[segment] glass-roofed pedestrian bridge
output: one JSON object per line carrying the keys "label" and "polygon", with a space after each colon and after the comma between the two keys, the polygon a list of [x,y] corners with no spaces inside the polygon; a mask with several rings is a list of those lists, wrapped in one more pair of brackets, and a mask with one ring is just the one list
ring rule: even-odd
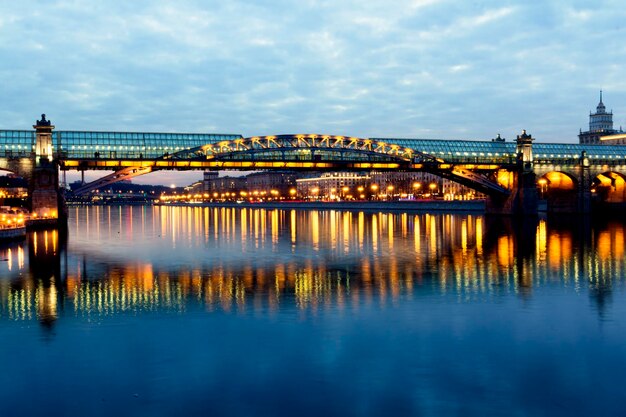
{"label": "glass-roofed pedestrian bridge", "polygon": [[[141,157],[146,159],[158,158],[186,149],[201,146],[205,144],[238,139],[241,135],[223,134],[176,133],[108,132],[68,131],[54,131],[52,136],[54,152],[62,158],[77,159],[87,159],[92,158],[98,153],[99,158],[120,158],[137,159]],[[35,130],[0,130],[0,155],[25,155],[35,150]]]}
{"label": "glass-roofed pedestrian bridge", "polygon": [[539,185],[542,198],[553,194],[555,208],[577,212],[588,212],[591,192],[609,202],[622,201],[626,204],[626,146],[554,143],[538,143],[524,131],[515,141],[493,140],[457,140],[390,138],[362,138],[338,135],[310,134],[271,135],[247,137],[237,134],[71,131],[56,130],[43,115],[33,130],[0,130],[0,169],[11,171],[23,176],[35,178],[31,183],[36,184],[43,169],[58,173],[57,166],[62,170],[100,170],[113,172],[74,191],[78,195],[111,183],[160,170],[294,170],[329,171],[425,171],[469,187],[488,196],[490,212],[537,212],[537,203],[532,196]]}
{"label": "glass-roofed pedestrian bridge", "polygon": [[[500,141],[384,138],[359,139],[346,136],[321,135],[317,134],[267,136],[247,138],[236,134],[123,132],[54,131],[52,138],[53,153],[59,161],[105,161],[166,159],[175,160],[198,160],[202,159],[243,160],[249,159],[278,161],[282,158],[303,160],[326,161],[336,158],[347,160],[366,160],[373,162],[408,160],[427,155],[449,163],[506,164],[515,163],[517,143]],[[613,165],[626,160],[626,146],[552,143],[533,143],[534,161],[548,163],[571,163],[579,159],[584,151],[592,163],[609,164]],[[0,130],[0,157],[26,157],[35,151],[35,130]],[[177,169],[176,164],[164,165],[160,169]],[[82,165],[86,168],[98,169],[90,164]],[[76,164],[70,164],[66,168],[73,168]],[[390,158],[380,157],[384,154]],[[206,166],[197,165],[199,169]]]}

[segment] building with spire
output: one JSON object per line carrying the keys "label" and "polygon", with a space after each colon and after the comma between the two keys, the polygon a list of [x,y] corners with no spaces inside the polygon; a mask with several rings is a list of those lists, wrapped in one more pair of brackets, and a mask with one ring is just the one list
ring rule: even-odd
{"label": "building with spire", "polygon": [[621,134],[625,133],[621,129],[617,130],[613,128],[613,112],[607,112],[603,101],[602,90],[600,90],[600,100],[595,113],[590,112],[589,121],[589,130],[583,132],[581,128],[579,135],[579,143],[584,144],[601,144],[603,140],[601,138],[612,135]]}

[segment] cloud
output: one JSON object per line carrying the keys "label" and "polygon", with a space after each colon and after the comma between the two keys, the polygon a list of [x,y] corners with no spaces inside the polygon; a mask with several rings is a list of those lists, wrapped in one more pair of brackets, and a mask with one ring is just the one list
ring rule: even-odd
{"label": "cloud", "polygon": [[626,13],[619,1],[601,0],[592,8],[580,0],[569,3],[506,1],[458,2],[429,0],[367,1],[234,1],[209,3],[200,0],[181,3],[115,0],[98,3],[82,0],[40,2],[37,7],[21,2],[0,2],[0,83],[4,97],[0,104],[0,128],[28,129],[36,116],[45,111],[60,129],[208,132],[237,133],[245,136],[290,132],[308,132],[384,137],[492,138],[497,131],[510,138],[526,127],[538,140],[574,142],[579,128],[586,126],[589,109],[594,108],[598,89],[604,88],[606,105],[614,109],[616,125],[626,125],[626,84],[620,64],[626,56],[621,40],[626,34]]}

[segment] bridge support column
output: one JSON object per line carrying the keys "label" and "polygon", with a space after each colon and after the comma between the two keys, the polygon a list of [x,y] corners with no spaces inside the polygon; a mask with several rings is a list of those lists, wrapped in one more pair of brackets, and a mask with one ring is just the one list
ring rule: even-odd
{"label": "bridge support column", "polygon": [[591,188],[590,165],[589,160],[586,154],[586,151],[583,151],[580,158],[579,168],[578,189],[578,194],[577,198],[578,202],[578,212],[582,214],[590,213],[591,209]]}
{"label": "bridge support column", "polygon": [[30,208],[32,219],[29,223],[32,226],[41,226],[65,224],[66,220],[66,209],[64,200],[59,188],[59,181],[58,168],[56,164],[53,160],[52,147],[52,131],[54,127],[49,120],[46,120],[45,115],[42,115],[42,120],[38,120],[34,126],[36,132],[35,155],[35,163],[29,186],[29,192]]}
{"label": "bridge support column", "polygon": [[536,177],[533,164],[532,142],[534,139],[524,130],[521,135],[517,135],[517,165],[515,171],[512,176],[513,180],[511,186],[511,195],[504,197],[492,197],[488,198],[486,206],[486,212],[492,214],[521,215],[537,215],[538,209],[538,197],[536,183]]}

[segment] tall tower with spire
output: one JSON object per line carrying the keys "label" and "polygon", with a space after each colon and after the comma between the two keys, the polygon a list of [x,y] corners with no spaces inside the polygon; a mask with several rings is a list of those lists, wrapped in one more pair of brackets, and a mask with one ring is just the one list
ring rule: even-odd
{"label": "tall tower with spire", "polygon": [[580,129],[579,136],[579,143],[592,144],[600,144],[600,137],[620,133],[613,128],[613,112],[607,112],[603,100],[603,93],[600,89],[600,100],[595,113],[590,112],[589,121],[589,130],[584,132]]}
{"label": "tall tower with spire", "polygon": [[612,112],[606,112],[606,108],[603,102],[602,97],[602,89],[600,92],[600,100],[598,105],[596,109],[596,113],[590,113],[589,130],[591,132],[604,132],[613,130],[613,116]]}

